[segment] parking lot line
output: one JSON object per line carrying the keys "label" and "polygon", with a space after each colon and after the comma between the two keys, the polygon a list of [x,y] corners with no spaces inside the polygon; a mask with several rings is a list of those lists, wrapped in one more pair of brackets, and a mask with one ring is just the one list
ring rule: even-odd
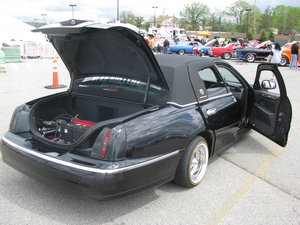
{"label": "parking lot line", "polygon": [[278,156],[282,154],[283,150],[283,148],[281,147],[277,147],[276,149],[272,151],[270,155],[257,167],[253,174],[250,175],[246,180],[237,190],[226,202],[222,208],[215,214],[213,215],[207,224],[208,225],[215,225],[219,224],[222,220],[228,213],[228,212],[236,206],[248,191],[254,184],[268,169],[272,163]]}

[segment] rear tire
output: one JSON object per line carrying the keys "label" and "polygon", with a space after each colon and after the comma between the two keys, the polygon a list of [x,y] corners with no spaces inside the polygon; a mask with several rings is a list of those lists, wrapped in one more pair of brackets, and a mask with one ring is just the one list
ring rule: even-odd
{"label": "rear tire", "polygon": [[283,66],[287,66],[287,65],[289,62],[288,58],[286,56],[282,56],[281,58],[280,65]]}
{"label": "rear tire", "polygon": [[256,57],[255,54],[250,54],[252,53],[248,54],[247,54],[245,58],[247,62],[251,63],[254,62]]}
{"label": "rear tire", "polygon": [[231,58],[231,54],[227,52],[226,52],[222,54],[222,58],[226,60],[229,60]]}
{"label": "rear tire", "polygon": [[197,137],[193,139],[185,150],[179,163],[176,174],[175,181],[178,185],[188,188],[196,187],[201,181],[205,173],[208,163],[209,152],[208,147],[206,140],[202,137]]}
{"label": "rear tire", "polygon": [[181,48],[178,52],[179,55],[184,55],[185,53],[186,52],[182,49]]}

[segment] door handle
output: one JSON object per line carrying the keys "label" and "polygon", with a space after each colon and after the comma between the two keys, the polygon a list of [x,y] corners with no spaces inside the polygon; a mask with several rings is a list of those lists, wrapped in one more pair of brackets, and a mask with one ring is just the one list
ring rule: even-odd
{"label": "door handle", "polygon": [[207,113],[209,116],[213,115],[217,113],[217,109],[215,108],[211,108],[213,109],[209,109],[208,108]]}

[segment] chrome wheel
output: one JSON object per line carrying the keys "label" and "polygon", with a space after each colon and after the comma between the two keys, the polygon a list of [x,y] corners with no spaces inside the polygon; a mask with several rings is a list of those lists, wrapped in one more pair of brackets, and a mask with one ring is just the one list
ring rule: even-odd
{"label": "chrome wheel", "polygon": [[222,58],[228,60],[231,58],[231,54],[227,52],[225,53],[223,53]]}
{"label": "chrome wheel", "polygon": [[197,185],[202,179],[205,173],[207,167],[208,161],[208,150],[207,146],[205,142],[199,142],[193,150],[192,155],[191,153],[189,172],[189,177],[190,181],[193,185]]}
{"label": "chrome wheel", "polygon": [[253,54],[247,54],[246,59],[246,61],[251,63],[255,61],[255,55]]}
{"label": "chrome wheel", "polygon": [[182,49],[181,48],[178,52],[179,55],[184,55],[185,53],[186,52]]}
{"label": "chrome wheel", "polygon": [[209,152],[208,146],[206,140],[202,137],[196,136],[190,143],[184,151],[179,163],[176,173],[175,182],[180,185],[187,188],[192,188],[199,184],[204,176],[206,169],[208,164]]}
{"label": "chrome wheel", "polygon": [[288,63],[288,58],[286,56],[282,56],[280,63],[281,66],[286,66]]}

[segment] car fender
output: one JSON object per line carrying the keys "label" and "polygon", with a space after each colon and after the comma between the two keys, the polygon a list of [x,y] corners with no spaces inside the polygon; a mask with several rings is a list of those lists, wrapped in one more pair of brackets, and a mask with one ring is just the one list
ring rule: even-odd
{"label": "car fender", "polygon": [[134,157],[149,157],[169,153],[173,151],[185,149],[189,142],[196,136],[206,131],[206,125],[204,120],[200,113],[195,109],[195,105],[187,107],[181,108],[170,106],[152,113],[138,117],[124,124],[127,136],[127,156]]}

